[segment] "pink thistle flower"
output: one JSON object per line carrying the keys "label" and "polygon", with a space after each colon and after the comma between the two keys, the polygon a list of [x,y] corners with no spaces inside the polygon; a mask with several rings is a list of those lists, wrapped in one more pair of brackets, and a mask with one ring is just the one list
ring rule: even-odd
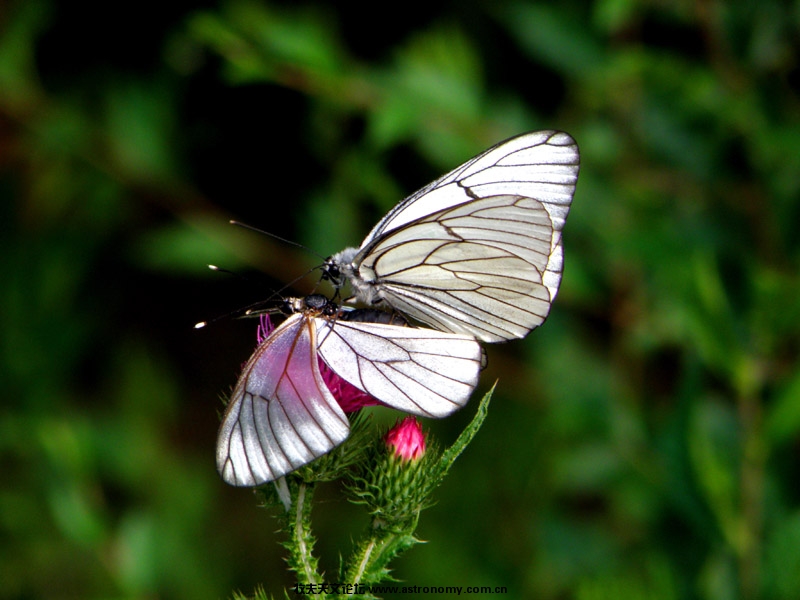
{"label": "pink thistle flower", "polygon": [[268,313],[264,313],[260,315],[258,328],[257,329],[257,342],[259,346],[269,335],[275,328],[272,322]]}
{"label": "pink thistle flower", "polygon": [[425,435],[422,429],[421,423],[413,416],[407,416],[386,433],[384,439],[390,451],[393,455],[406,461],[416,461],[424,455],[426,450],[426,446]]}

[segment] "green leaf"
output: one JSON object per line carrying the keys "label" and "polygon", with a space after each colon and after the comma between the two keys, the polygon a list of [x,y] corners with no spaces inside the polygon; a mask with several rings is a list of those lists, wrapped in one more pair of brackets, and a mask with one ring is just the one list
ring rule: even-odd
{"label": "green leaf", "polygon": [[444,478],[455,461],[466,448],[480,429],[488,413],[489,404],[497,384],[495,383],[489,391],[484,395],[479,404],[475,415],[471,421],[452,445],[443,452],[436,469],[434,471],[438,480],[436,484]]}

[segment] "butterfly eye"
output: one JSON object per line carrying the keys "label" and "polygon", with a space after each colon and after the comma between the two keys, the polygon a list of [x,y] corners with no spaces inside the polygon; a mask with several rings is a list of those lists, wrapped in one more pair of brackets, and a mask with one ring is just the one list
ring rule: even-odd
{"label": "butterfly eye", "polygon": [[322,269],[322,280],[331,282],[337,288],[343,284],[342,274],[338,264],[333,261],[334,257],[330,257],[325,260]]}

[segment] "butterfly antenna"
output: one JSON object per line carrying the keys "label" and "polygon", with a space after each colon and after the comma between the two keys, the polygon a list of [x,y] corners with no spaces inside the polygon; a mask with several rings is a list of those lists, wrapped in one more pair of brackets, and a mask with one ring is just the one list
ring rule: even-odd
{"label": "butterfly antenna", "polygon": [[269,302],[277,297],[281,298],[285,298],[284,292],[289,289],[293,287],[296,283],[300,281],[307,276],[315,271],[319,267],[312,267],[304,273],[299,276],[271,294],[270,297],[262,302]]}
{"label": "butterfly antenna", "polygon": [[[315,266],[277,290],[272,292],[268,298],[253,303],[245,307],[234,310],[207,321],[201,321],[195,324],[195,329],[203,328],[210,324],[223,319],[255,316],[265,312],[279,311],[281,309],[263,308],[278,298],[283,299],[285,291],[320,267]],[[303,245],[248,224],[234,220],[229,220],[230,224],[259,233],[304,250],[320,258],[324,263],[325,258]],[[248,281],[247,277],[239,273],[214,265],[209,264],[208,268],[213,271],[229,274]],[[336,294],[338,295],[338,288]]]}
{"label": "butterfly antenna", "polygon": [[271,313],[280,312],[280,307],[260,308],[275,298],[274,294],[269,299],[256,302],[245,307],[239,308],[218,316],[208,321],[200,321],[194,325],[194,329],[200,329],[224,319],[233,318],[244,318],[256,316],[265,313]]}
{"label": "butterfly antenna", "polygon": [[273,233],[261,229],[251,225],[234,220],[229,220],[230,224],[258,233],[262,234],[287,244],[297,247],[316,256],[324,261],[326,257],[323,257],[309,248],[299,243],[281,237]]}
{"label": "butterfly antenna", "polygon": [[322,273],[321,280],[330,280],[335,288],[334,301],[340,297],[340,292],[341,284],[339,275],[332,276],[328,257],[324,257],[311,249],[301,244],[248,224],[235,220],[230,220],[229,223],[272,238],[282,242],[301,249],[321,259],[322,264],[311,268],[305,273],[288,284],[276,293],[280,293],[300,280],[318,269],[322,269]]}
{"label": "butterfly antenna", "polygon": [[[194,325],[194,329],[200,329],[218,321],[230,318],[237,318],[246,317],[259,314],[259,312],[269,312],[269,309],[259,311],[258,308],[272,301],[276,296],[280,296],[281,290],[273,293],[265,300],[258,301],[247,306],[230,311],[207,321],[200,321]],[[232,275],[246,281],[250,281],[248,278],[240,273],[224,268],[215,265],[209,264],[208,268],[213,271]]]}
{"label": "butterfly antenna", "polygon": [[210,264],[207,265],[209,270],[235,276],[235,277],[240,278],[244,280],[249,280],[246,276],[242,274],[225,268]]}

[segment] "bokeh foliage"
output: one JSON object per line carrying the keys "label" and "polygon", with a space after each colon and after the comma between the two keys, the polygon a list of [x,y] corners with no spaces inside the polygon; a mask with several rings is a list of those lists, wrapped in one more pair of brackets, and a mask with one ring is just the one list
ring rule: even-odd
{"label": "bokeh foliage", "polygon": [[[254,323],[224,319],[200,334],[191,325],[262,298],[320,262],[314,254],[226,225],[232,217],[304,244],[322,256],[358,242],[382,213],[408,193],[502,138],[536,128],[566,129],[582,146],[582,173],[565,235],[566,269],[560,297],[548,322],[524,341],[491,347],[481,390],[500,380],[486,425],[439,492],[439,504],[424,515],[419,532],[429,541],[402,560],[395,575],[413,585],[506,585],[511,597],[544,599],[691,598],[714,600],[800,597],[800,497],[796,483],[800,445],[800,3],[777,0],[657,3],[626,0],[389,5],[385,8],[236,0],[115,6],[35,0],[0,3],[0,374],[4,400],[0,417],[0,598],[219,598],[263,584],[270,592],[288,586],[270,516],[255,506],[255,495],[223,486],[213,468],[213,450],[221,395],[228,391],[256,339]],[[333,487],[319,510],[321,553],[346,553],[352,532],[363,526]],[[471,408],[429,427],[447,444],[471,417]],[[243,281],[208,272],[205,263],[262,275]],[[317,279],[312,275],[293,283],[292,292],[309,293]]]}

